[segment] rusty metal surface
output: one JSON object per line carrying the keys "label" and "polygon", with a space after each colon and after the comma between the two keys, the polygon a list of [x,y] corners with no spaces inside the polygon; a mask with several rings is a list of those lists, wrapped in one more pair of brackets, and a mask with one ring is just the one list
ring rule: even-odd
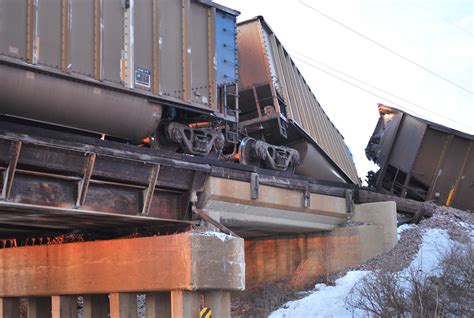
{"label": "rusty metal surface", "polygon": [[261,16],[238,24],[239,68],[241,103],[241,117],[248,120],[258,117],[265,112],[265,107],[269,105],[273,106],[276,112],[280,113],[286,118],[292,120],[302,127],[307,133],[350,179],[355,184],[359,183],[357,172],[349,151],[344,142],[344,138],[334,126],[324,111],[289,55]]}
{"label": "rusty metal surface", "polygon": [[472,160],[473,156],[472,152],[474,140],[474,136],[416,117],[394,108],[380,104],[379,109],[380,117],[379,122],[370,140],[366,150],[367,157],[379,165],[380,169],[376,176],[370,183],[379,190],[393,194],[418,200],[434,200],[441,204],[467,210],[474,210],[474,177]]}
{"label": "rusty metal surface", "polygon": [[249,183],[251,173],[260,174],[260,184],[278,188],[308,191],[343,198],[349,184],[337,183],[337,187],[307,178],[279,172],[200,158],[171,153],[164,153],[148,148],[144,148],[67,133],[58,136],[56,131],[0,121],[0,190],[3,204],[0,215],[0,236],[23,235],[30,233],[88,228],[109,230],[111,226],[115,228],[145,225],[148,217],[151,226],[176,226],[191,219],[188,211],[190,196],[193,191],[201,192],[209,175],[227,179],[239,180]]}
{"label": "rusty metal surface", "polygon": [[[188,224],[187,209],[191,189],[195,175],[199,171],[170,166],[171,161],[161,169],[156,163],[122,157],[117,153],[107,155],[101,152],[97,153],[90,146],[84,145],[79,148],[65,147],[59,143],[43,143],[30,136],[20,135],[10,140],[4,131],[0,140],[0,230],[0,238],[4,235],[21,235],[22,229],[34,233],[41,232],[89,229],[90,230],[140,226],[170,226],[178,227],[182,224]],[[13,230],[10,226],[16,226],[19,231]],[[179,180],[175,179],[180,174]]]}
{"label": "rusty metal surface", "polygon": [[239,71],[239,82],[240,90],[245,90],[253,87],[262,85],[267,83],[269,78],[266,68],[267,63],[265,61],[264,56],[265,52],[263,52],[261,44],[261,34],[257,24],[252,24],[249,23],[245,24],[239,24],[238,29],[238,43],[239,51],[238,49]]}
{"label": "rusty metal surface", "polygon": [[[2,230],[5,225],[15,225],[20,232],[23,227],[30,228],[34,228],[38,231],[67,230],[112,230],[121,227],[154,226],[169,226],[190,225],[195,222],[183,220],[177,220],[155,217],[148,217],[136,215],[120,215],[88,210],[81,210],[62,208],[41,206],[29,204],[25,204],[4,202],[0,202],[0,209],[1,213],[0,220]],[[10,232],[15,233],[15,228]],[[1,232],[0,236],[3,236]]]}

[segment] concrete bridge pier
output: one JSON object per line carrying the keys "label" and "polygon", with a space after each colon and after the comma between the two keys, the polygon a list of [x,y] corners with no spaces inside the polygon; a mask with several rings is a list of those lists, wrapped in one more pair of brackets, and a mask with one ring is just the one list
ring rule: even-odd
{"label": "concrete bridge pier", "polygon": [[51,317],[56,318],[77,317],[78,308],[84,318],[102,318],[108,315],[113,318],[133,318],[138,316],[138,311],[146,312],[146,317],[199,317],[200,311],[207,308],[212,312],[214,317],[230,317],[230,292],[245,289],[245,272],[243,240],[238,238],[219,233],[192,231],[174,235],[38,246],[12,248],[0,250],[0,318],[20,317],[20,311],[24,317],[33,318]]}

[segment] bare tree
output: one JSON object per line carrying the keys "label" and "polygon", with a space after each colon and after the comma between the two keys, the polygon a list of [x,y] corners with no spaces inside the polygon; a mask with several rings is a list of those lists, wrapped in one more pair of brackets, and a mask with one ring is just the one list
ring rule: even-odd
{"label": "bare tree", "polygon": [[474,317],[474,252],[472,244],[455,245],[442,256],[439,267],[433,272],[427,273],[420,269],[416,268],[401,272],[393,272],[388,265],[362,279],[351,291],[346,300],[347,304],[352,308],[362,310],[372,316],[387,317]]}

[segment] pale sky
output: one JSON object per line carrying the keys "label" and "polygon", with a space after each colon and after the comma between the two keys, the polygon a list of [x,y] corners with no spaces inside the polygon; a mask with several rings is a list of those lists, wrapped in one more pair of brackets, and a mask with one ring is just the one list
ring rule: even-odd
{"label": "pale sky", "polygon": [[[434,76],[388,52],[338,25],[301,4],[299,0],[215,0],[219,3],[240,11],[239,22],[261,14],[288,51],[327,114],[344,137],[353,155],[360,176],[363,181],[368,170],[376,169],[375,165],[366,159],[364,151],[378,119],[377,103],[382,103],[409,111],[413,114],[474,135],[474,95]],[[301,0],[307,4],[432,71],[469,90],[474,92],[474,0],[337,0],[325,1]],[[418,105],[413,105],[381,92],[327,68],[317,62],[321,62],[331,67]],[[341,81],[315,68],[311,64],[315,65],[383,97],[376,97]]]}

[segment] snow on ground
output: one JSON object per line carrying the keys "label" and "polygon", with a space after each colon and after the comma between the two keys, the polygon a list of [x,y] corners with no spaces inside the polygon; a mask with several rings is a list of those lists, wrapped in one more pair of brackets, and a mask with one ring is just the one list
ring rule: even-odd
{"label": "snow on ground", "polygon": [[[280,318],[299,317],[303,318],[316,317],[362,317],[367,316],[364,312],[351,310],[345,303],[345,301],[352,287],[372,271],[350,271],[343,277],[336,280],[335,286],[330,286],[323,284],[317,284],[310,295],[299,300],[289,302],[271,314],[269,318]],[[459,244],[451,239],[447,230],[429,228],[424,230],[422,238],[422,243],[417,254],[409,266],[401,271],[407,272],[411,270],[421,270],[426,273],[435,271],[439,264],[440,259],[444,251],[448,250],[453,244]],[[399,235],[404,231],[415,225],[400,227],[398,231]],[[474,236],[474,231],[471,225],[467,225],[468,230],[472,239]]]}
{"label": "snow on ground", "polygon": [[429,229],[424,232],[423,237],[423,241],[421,246],[415,258],[410,265],[405,271],[414,270],[420,270],[426,273],[434,272],[438,268],[440,260],[444,252],[450,249],[455,243],[454,241],[450,239],[447,230],[435,229]]}
{"label": "snow on ground", "polygon": [[[345,301],[346,296],[355,284],[369,273],[369,271],[350,271],[343,277],[336,280],[336,286],[330,286],[323,284],[317,284],[315,287],[315,291],[310,295],[297,301],[293,301],[286,304],[280,309],[272,313],[269,318],[295,318],[299,317],[303,318],[310,317],[352,317],[352,312],[346,308]],[[359,314],[363,314],[361,311]],[[358,313],[354,313],[356,316]]]}
{"label": "snow on ground", "polygon": [[397,240],[400,240],[401,236],[401,233],[405,231],[406,230],[413,228],[416,225],[412,224],[404,224],[400,226],[397,229]]}

